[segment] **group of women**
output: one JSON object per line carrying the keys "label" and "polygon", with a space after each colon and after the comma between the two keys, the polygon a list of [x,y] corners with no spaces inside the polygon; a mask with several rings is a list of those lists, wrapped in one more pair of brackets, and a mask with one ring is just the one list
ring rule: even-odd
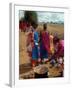
{"label": "group of women", "polygon": [[52,61],[53,59],[57,62],[61,64],[63,64],[64,50],[64,40],[59,39],[56,33],[55,35],[49,34],[49,33],[47,29],[47,24],[45,24],[47,23],[43,24],[43,30],[39,31],[37,27],[38,27],[38,24],[34,23],[32,24],[34,25],[30,25],[29,28],[27,36],[27,51],[30,58],[32,67],[34,67],[39,64],[48,62],[49,61],[53,63]]}

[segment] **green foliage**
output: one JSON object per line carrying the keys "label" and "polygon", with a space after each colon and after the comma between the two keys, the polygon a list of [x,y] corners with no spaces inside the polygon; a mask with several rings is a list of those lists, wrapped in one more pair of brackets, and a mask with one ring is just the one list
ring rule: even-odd
{"label": "green foliage", "polygon": [[25,11],[24,16],[24,20],[32,24],[33,23],[38,23],[37,13],[34,11]]}

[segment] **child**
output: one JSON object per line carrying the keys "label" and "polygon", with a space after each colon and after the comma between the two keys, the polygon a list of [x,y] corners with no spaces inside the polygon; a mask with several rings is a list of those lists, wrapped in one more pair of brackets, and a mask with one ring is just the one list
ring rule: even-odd
{"label": "child", "polygon": [[44,62],[48,61],[48,56],[50,52],[50,44],[49,33],[47,31],[47,24],[44,24],[43,26],[43,30],[40,35],[40,56],[42,61]]}
{"label": "child", "polygon": [[27,22],[26,32],[27,31],[28,32],[32,27],[31,22]]}
{"label": "child", "polygon": [[55,67],[56,61],[54,56],[52,56],[50,60],[50,64],[53,65],[49,68],[52,68],[54,65]]}
{"label": "child", "polygon": [[60,69],[61,76],[60,74],[61,78],[63,76],[64,68],[64,61],[62,57],[59,57],[57,60],[57,68],[61,68]]}

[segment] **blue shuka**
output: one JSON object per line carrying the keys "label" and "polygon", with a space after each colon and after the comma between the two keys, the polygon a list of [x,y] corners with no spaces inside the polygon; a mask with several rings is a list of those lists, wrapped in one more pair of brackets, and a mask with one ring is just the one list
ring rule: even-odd
{"label": "blue shuka", "polygon": [[34,46],[32,50],[32,59],[34,60],[38,60],[39,56],[38,43],[39,36],[37,31],[35,31],[34,34]]}

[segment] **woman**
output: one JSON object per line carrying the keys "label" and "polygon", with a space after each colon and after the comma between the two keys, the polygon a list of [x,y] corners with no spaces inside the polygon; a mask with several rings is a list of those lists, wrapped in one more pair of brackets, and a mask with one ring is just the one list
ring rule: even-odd
{"label": "woman", "polygon": [[53,39],[54,38],[52,34],[50,34],[50,51],[53,56],[54,52],[54,48]]}
{"label": "woman", "polygon": [[56,58],[63,57],[64,57],[64,40],[59,40],[55,45],[55,56]]}
{"label": "woman", "polygon": [[33,32],[34,30],[33,35],[33,39],[34,41],[32,49],[32,66],[35,67],[37,65],[39,57],[39,51],[38,47],[39,43],[38,45],[39,39],[39,35],[37,30],[37,26],[38,26],[35,22],[33,25]]}
{"label": "woman", "polygon": [[40,56],[42,61],[44,62],[48,61],[48,57],[50,52],[50,44],[49,33],[47,31],[47,24],[44,24],[43,26],[43,30],[40,35]]}
{"label": "woman", "polygon": [[27,42],[26,43],[28,56],[29,56],[29,59],[32,65],[32,48],[34,44],[32,43],[34,43],[33,39],[33,35],[32,26],[30,26],[28,32],[26,32],[27,36],[27,41],[26,39]]}

